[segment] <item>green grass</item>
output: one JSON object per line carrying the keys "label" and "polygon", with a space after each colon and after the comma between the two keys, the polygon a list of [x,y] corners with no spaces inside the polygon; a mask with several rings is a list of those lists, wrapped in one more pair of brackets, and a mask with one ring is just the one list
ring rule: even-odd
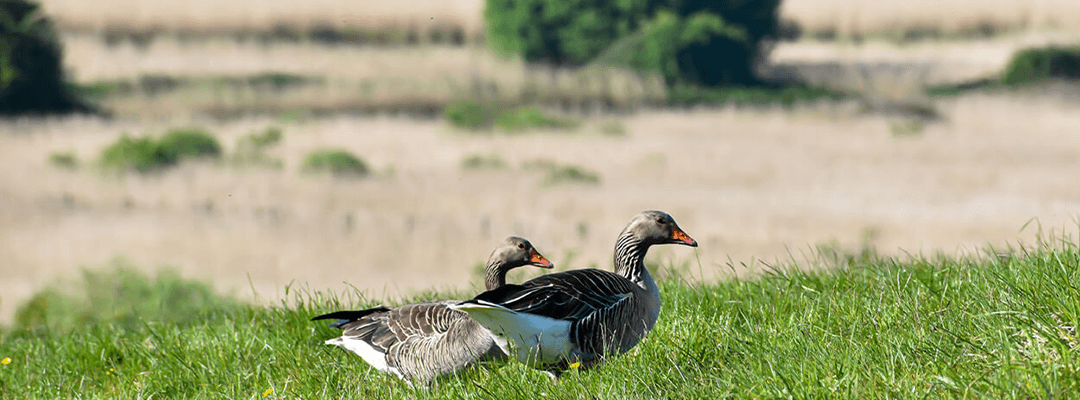
{"label": "green grass", "polygon": [[[345,301],[320,293],[287,293],[288,301],[277,307],[250,306],[214,311],[202,320],[186,323],[158,322],[149,317],[135,329],[94,320],[69,331],[18,326],[5,329],[0,336],[0,357],[12,360],[0,368],[0,392],[7,398],[149,398],[260,399],[272,388],[267,398],[447,398],[546,398],[557,399],[690,398],[1069,398],[1080,392],[1080,248],[1063,240],[1053,248],[1030,249],[979,258],[923,257],[885,258],[868,248],[850,253],[822,247],[817,261],[834,267],[817,273],[779,267],[761,276],[694,285],[682,283],[678,273],[659,273],[664,306],[657,327],[634,349],[591,370],[570,372],[557,383],[516,363],[492,363],[443,380],[431,391],[413,388],[387,375],[374,371],[353,354],[320,343],[340,332],[307,318],[336,308],[373,306],[379,301]],[[417,299],[466,296],[462,293],[425,293]]]}

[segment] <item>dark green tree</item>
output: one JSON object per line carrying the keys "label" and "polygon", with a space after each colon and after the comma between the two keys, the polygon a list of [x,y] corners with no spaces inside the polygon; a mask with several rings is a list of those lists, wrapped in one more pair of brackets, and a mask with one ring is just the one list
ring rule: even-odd
{"label": "dark green tree", "polygon": [[51,23],[41,12],[38,4],[27,0],[0,0],[0,115],[37,114],[91,110],[66,86],[62,67],[62,50]]}
{"label": "dark green tree", "polygon": [[753,72],[754,65],[763,55],[763,41],[777,37],[779,0],[617,0],[611,1],[589,0],[488,0],[485,12],[490,43],[497,52],[509,56],[520,56],[529,61],[572,66],[591,64],[625,65],[641,71],[659,71],[669,84],[728,85],[751,85],[759,83]]}

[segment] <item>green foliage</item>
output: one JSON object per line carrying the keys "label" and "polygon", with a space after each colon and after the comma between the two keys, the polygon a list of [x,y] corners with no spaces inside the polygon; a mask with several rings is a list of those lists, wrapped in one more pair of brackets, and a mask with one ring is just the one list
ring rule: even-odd
{"label": "green foliage", "polygon": [[495,112],[489,107],[474,101],[460,101],[451,104],[444,109],[444,117],[454,126],[465,129],[476,130],[489,126]]}
{"label": "green foliage", "polygon": [[370,172],[368,166],[361,160],[347,151],[342,149],[325,149],[312,152],[306,157],[302,169],[309,172],[326,171],[335,176],[348,177],[362,177],[367,176]]}
{"label": "green foliage", "polygon": [[240,166],[256,166],[276,168],[280,168],[284,165],[281,159],[272,157],[267,155],[266,151],[270,148],[278,144],[282,140],[283,136],[282,129],[275,127],[269,127],[260,132],[255,132],[240,138],[237,142],[236,151],[232,158],[234,164]]}
{"label": "green foliage", "polygon": [[104,167],[117,170],[134,170],[140,172],[148,172],[175,164],[176,160],[168,157],[154,139],[149,137],[131,138],[125,134],[115,142],[102,150],[101,162]]}
{"label": "green foliage", "polygon": [[460,128],[472,130],[479,130],[494,126],[502,130],[511,132],[532,129],[562,129],[573,128],[577,126],[577,122],[570,119],[551,117],[538,108],[531,106],[525,106],[514,108],[500,109],[492,107],[473,101],[460,101],[452,104],[445,108],[444,115],[451,124]]}
{"label": "green foliage", "polygon": [[204,318],[241,309],[241,304],[232,299],[218,295],[206,284],[181,278],[176,272],[168,269],[159,270],[154,277],[147,276],[125,260],[117,259],[99,270],[84,269],[78,281],[70,282],[58,282],[34,295],[17,310],[14,327],[21,329],[46,329],[51,332],[64,333],[94,325],[109,325],[129,331],[141,331],[147,323],[164,323],[185,326],[201,323]]}
{"label": "green foliage", "polygon": [[169,132],[158,141],[150,137],[132,138],[125,135],[102,151],[101,161],[104,167],[119,170],[134,170],[140,172],[148,172],[175,165],[182,159],[199,159],[218,158],[221,154],[221,148],[216,139],[207,132],[197,129],[177,129]]}
{"label": "green foliage", "polygon": [[220,146],[215,138],[211,135],[203,130],[192,128],[186,129],[179,129],[171,131],[161,138],[158,144],[167,158],[174,160],[178,160],[184,158],[216,158],[220,156],[222,152]]}
{"label": "green foliage", "polygon": [[475,170],[488,169],[492,170],[503,169],[507,168],[507,163],[497,154],[473,154],[468,156],[461,161],[461,168],[465,170]]}
{"label": "green foliage", "polygon": [[38,114],[79,111],[89,111],[89,107],[82,103],[65,82],[62,65],[62,50],[51,23],[41,12],[39,4],[29,0],[1,0],[0,5],[0,115]]}
{"label": "green foliage", "polygon": [[1050,79],[1080,79],[1080,47],[1052,47],[1025,49],[1015,54],[1007,66],[1001,80],[1003,85],[1020,85]]}
{"label": "green foliage", "polygon": [[554,185],[568,183],[578,183],[592,185],[596,185],[600,183],[600,177],[598,173],[583,168],[583,167],[572,165],[555,165],[546,170],[542,183],[544,185]]}
{"label": "green foliage", "polygon": [[[1071,398],[1080,391],[1080,335],[1080,302],[1076,302],[1080,270],[1080,251],[1073,240],[1048,240],[1062,247],[987,252],[986,258],[920,257],[891,258],[863,249],[819,254],[833,269],[810,271],[811,265],[777,265],[759,276],[741,276],[714,283],[687,283],[686,274],[697,272],[693,263],[676,263],[657,272],[672,278],[658,280],[663,302],[659,322],[633,350],[587,370],[566,372],[557,382],[516,362],[490,362],[440,381],[432,389],[414,388],[388,374],[378,372],[351,353],[320,343],[342,332],[308,318],[325,312],[401,303],[368,300],[350,302],[326,293],[286,293],[287,301],[277,307],[212,308],[191,323],[147,323],[137,331],[89,321],[70,331],[13,327],[0,335],[0,358],[10,358],[12,363],[0,367],[0,392],[7,398],[231,398],[274,398],[333,399],[346,398],[408,399],[513,398],[589,399],[664,398],[709,399],[760,398]],[[429,292],[407,301],[468,297],[467,293]]]}
{"label": "green foliage", "polygon": [[75,152],[57,152],[51,153],[48,160],[50,164],[59,168],[73,170],[78,167],[78,160]]}
{"label": "green foliage", "polygon": [[628,0],[609,2],[581,0],[520,0],[516,1],[487,1],[485,12],[489,42],[496,51],[505,55],[522,57],[527,60],[574,66],[597,63],[629,66],[643,72],[661,72],[669,84],[679,83],[711,86],[726,85],[750,85],[759,83],[753,73],[753,64],[762,57],[760,44],[764,39],[778,37],[778,0],[749,1],[743,0]]}

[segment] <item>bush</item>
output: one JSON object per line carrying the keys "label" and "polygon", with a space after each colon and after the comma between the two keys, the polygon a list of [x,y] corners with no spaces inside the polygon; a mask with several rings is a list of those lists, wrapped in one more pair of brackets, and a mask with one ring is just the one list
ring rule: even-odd
{"label": "bush", "polygon": [[173,130],[157,141],[150,137],[132,138],[126,135],[122,137],[116,142],[104,149],[101,156],[103,167],[121,170],[134,170],[140,172],[147,172],[171,166],[186,158],[195,159],[216,158],[220,157],[221,148],[216,139],[206,132],[196,129]]}
{"label": "bush", "polygon": [[78,162],[76,155],[72,152],[56,152],[49,155],[49,163],[59,168],[73,170],[77,168]]}
{"label": "bush", "polygon": [[1016,85],[1030,83],[1053,78],[1064,79],[1080,79],[1080,48],[1046,47],[1048,48],[1035,48],[1023,50],[1014,55],[1006,68],[1001,82],[1006,85]]}
{"label": "bush", "polygon": [[283,136],[281,129],[274,127],[269,127],[263,131],[250,134],[239,139],[232,160],[237,165],[254,165],[263,167],[280,168],[284,165],[281,159],[272,157],[264,153],[266,149],[280,143]]}
{"label": "bush", "polygon": [[453,125],[461,128],[475,130],[490,126],[494,113],[491,108],[474,101],[460,101],[447,106],[444,110],[444,114],[448,121]]}
{"label": "bush", "polygon": [[19,307],[15,317],[15,326],[27,329],[43,328],[65,332],[95,324],[106,323],[128,330],[141,330],[146,321],[186,325],[202,323],[207,316],[220,315],[222,311],[239,310],[243,305],[232,299],[218,295],[208,286],[202,283],[181,278],[174,270],[162,269],[152,278],[140,272],[127,262],[119,259],[111,262],[111,268],[100,271],[83,270],[80,282],[59,282],[37,293]]}
{"label": "bush", "polygon": [[184,158],[218,158],[221,154],[221,148],[216,139],[207,132],[197,129],[179,129],[168,132],[158,143],[163,153],[169,158],[175,161]]}
{"label": "bush", "polygon": [[497,52],[510,56],[520,56],[528,60],[575,66],[596,62],[630,66],[643,72],[660,71],[669,84],[679,83],[710,85],[747,85],[759,83],[753,73],[753,65],[761,56],[761,41],[778,36],[778,8],[781,0],[634,0],[605,2],[553,0],[521,0],[517,1],[488,1],[485,10],[489,42]]}
{"label": "bush", "polygon": [[102,165],[108,168],[119,170],[134,170],[140,172],[147,172],[174,164],[176,160],[168,158],[156,141],[148,137],[134,138],[124,135],[120,139],[104,149],[101,157]]}
{"label": "bush", "polygon": [[303,170],[310,172],[323,171],[328,171],[334,176],[357,177],[362,177],[366,176],[370,173],[369,169],[365,163],[345,150],[337,149],[326,149],[324,150],[319,150],[309,154],[304,161]]}
{"label": "bush", "polygon": [[600,183],[600,177],[598,173],[586,170],[584,168],[572,165],[557,165],[550,168],[545,175],[542,183],[545,185],[554,185],[564,183],[581,183],[595,185]]}
{"label": "bush", "polygon": [[64,79],[62,64],[62,50],[51,23],[41,12],[39,4],[26,0],[1,0],[0,5],[0,115],[37,114],[79,111],[90,111],[89,107],[79,100]]}

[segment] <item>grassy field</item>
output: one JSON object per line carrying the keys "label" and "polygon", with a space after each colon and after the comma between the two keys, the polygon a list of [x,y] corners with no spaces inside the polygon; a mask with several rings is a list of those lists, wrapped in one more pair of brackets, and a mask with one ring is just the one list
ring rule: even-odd
{"label": "grassy field", "polygon": [[[630,352],[592,370],[571,372],[555,384],[542,373],[513,364],[492,363],[443,380],[432,391],[414,388],[368,367],[356,356],[320,343],[338,332],[307,318],[331,309],[369,306],[382,302],[355,292],[343,297],[295,289],[281,305],[269,307],[211,303],[187,316],[166,306],[169,296],[143,295],[156,300],[141,303],[142,319],[130,319],[133,306],[121,303],[94,307],[94,315],[76,323],[6,328],[0,335],[0,392],[11,398],[231,398],[557,398],[861,398],[1066,398],[1080,391],[1080,302],[1080,249],[1071,238],[1046,239],[1028,248],[999,249],[963,258],[940,256],[881,257],[869,246],[858,249],[820,248],[808,265],[780,263],[761,276],[741,276],[718,283],[687,283],[679,277],[694,265],[659,268],[664,306],[659,323],[646,340]],[[141,286],[97,280],[89,293]],[[415,299],[459,296],[465,293],[428,293]],[[142,284],[159,289],[184,285]]]}

